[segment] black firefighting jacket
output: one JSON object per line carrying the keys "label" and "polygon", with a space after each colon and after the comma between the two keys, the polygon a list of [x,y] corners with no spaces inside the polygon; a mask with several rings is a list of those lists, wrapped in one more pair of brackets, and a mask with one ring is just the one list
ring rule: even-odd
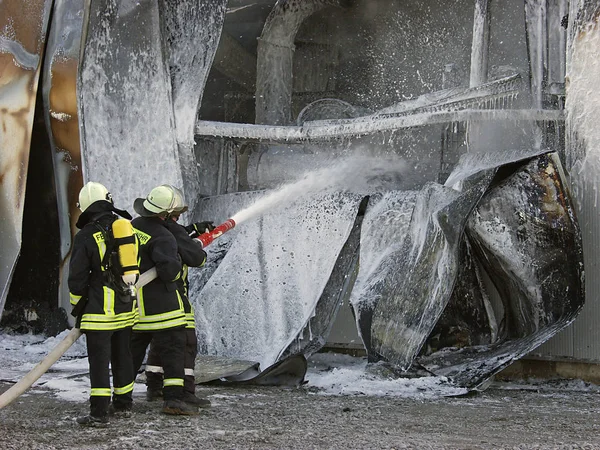
{"label": "black firefighting jacket", "polygon": [[133,327],[133,331],[155,331],[186,326],[186,318],[182,296],[178,289],[178,282],[182,276],[182,263],[178,253],[177,243],[174,236],[168,229],[165,221],[157,217],[137,217],[131,222],[140,242],[139,260],[140,272],[143,273],[151,268],[156,267],[158,277],[138,290],[139,319]]}
{"label": "black firefighting jacket", "polygon": [[[110,287],[104,272],[104,268],[101,263],[104,257],[106,250],[105,234],[117,217],[113,211],[130,220],[131,216],[125,211],[117,210],[113,205],[106,201],[98,201],[89,206],[80,216],[76,225],[80,230],[75,236],[70,259],[68,282],[70,293],[70,302],[73,307],[73,313],[77,318],[77,324],[81,330],[93,331],[116,330],[132,326],[137,312],[135,305],[130,296],[114,290]],[[99,228],[103,229],[104,233]]]}
{"label": "black firefighting jacket", "polygon": [[178,288],[183,300],[186,317],[186,327],[195,329],[195,319],[193,306],[189,300],[188,295],[188,267],[201,267],[206,262],[206,254],[202,247],[202,245],[198,240],[191,238],[185,228],[178,223],[172,220],[167,220],[167,227],[176,239],[179,254],[183,264],[183,272],[182,276],[178,282]]}

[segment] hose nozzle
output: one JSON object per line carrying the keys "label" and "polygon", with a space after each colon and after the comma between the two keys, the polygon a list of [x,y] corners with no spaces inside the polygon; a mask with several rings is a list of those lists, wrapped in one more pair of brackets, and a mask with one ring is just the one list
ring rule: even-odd
{"label": "hose nozzle", "polygon": [[211,231],[200,235],[196,238],[202,243],[203,248],[209,245],[217,238],[221,236],[221,235],[235,227],[236,223],[233,219],[229,219],[217,227],[216,227]]}

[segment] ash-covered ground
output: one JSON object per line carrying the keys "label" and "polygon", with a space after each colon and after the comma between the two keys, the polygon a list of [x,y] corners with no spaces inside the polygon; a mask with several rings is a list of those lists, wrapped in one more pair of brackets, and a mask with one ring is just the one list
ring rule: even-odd
{"label": "ash-covered ground", "polygon": [[[559,449],[600,449],[600,387],[576,380],[517,383],[495,382],[485,392],[465,394],[464,390],[450,386],[443,378],[430,377],[410,379],[390,377],[390,372],[366,365],[365,359],[330,353],[320,353],[310,357],[306,384],[299,388],[198,386],[199,394],[211,399],[213,406],[194,417],[177,417],[162,415],[161,403],[145,401],[145,385],[136,382],[134,393],[134,413],[130,419],[113,419],[107,429],[83,428],[75,422],[76,417],[88,413],[89,382],[84,338],[80,338],[24,395],[0,411],[0,449],[291,449]],[[0,394],[29,372],[66,334],[68,330],[55,337],[11,334],[0,330]]]}
{"label": "ash-covered ground", "polygon": [[[140,448],[183,449],[430,449],[591,449],[600,448],[599,392],[580,382],[532,384],[495,383],[486,392],[460,397],[447,397],[423,399],[353,394],[349,395],[323,395],[322,391],[307,385],[298,389],[262,388],[201,387],[199,391],[213,401],[213,407],[194,417],[174,417],[160,414],[160,403],[146,402],[142,391],[135,396],[134,415],[128,419],[113,420],[107,429],[83,428],[74,422],[76,417],[87,412],[87,403],[61,400],[54,391],[39,385],[0,412],[0,449],[136,449]],[[10,386],[5,383],[0,386],[2,391]]]}

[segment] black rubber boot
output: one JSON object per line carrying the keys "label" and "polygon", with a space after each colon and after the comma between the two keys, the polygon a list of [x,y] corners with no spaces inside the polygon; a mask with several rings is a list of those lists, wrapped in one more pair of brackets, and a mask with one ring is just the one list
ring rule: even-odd
{"label": "black rubber boot", "polygon": [[110,416],[113,416],[117,418],[130,418],[132,414],[132,410],[131,406],[127,407],[120,408],[116,408],[113,403],[111,403],[108,412]]}
{"label": "black rubber boot", "polygon": [[163,394],[162,390],[148,389],[147,388],[146,395],[146,400],[150,402],[160,400],[164,399],[163,398]]}
{"label": "black rubber boot", "polygon": [[199,414],[197,407],[188,404],[178,399],[172,399],[164,401],[162,412],[166,414],[173,415],[195,415]]}
{"label": "black rubber boot", "polygon": [[96,417],[91,415],[87,415],[85,416],[81,416],[76,419],[77,423],[83,426],[103,428],[109,426],[109,420],[107,416],[100,417]]}
{"label": "black rubber boot", "polygon": [[193,405],[200,408],[207,408],[211,407],[211,402],[207,399],[197,397],[196,395],[190,392],[186,391],[185,390],[182,400],[186,403]]}

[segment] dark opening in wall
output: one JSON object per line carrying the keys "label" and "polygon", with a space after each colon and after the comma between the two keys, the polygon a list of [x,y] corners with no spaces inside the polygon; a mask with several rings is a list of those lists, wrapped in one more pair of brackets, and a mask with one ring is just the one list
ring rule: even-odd
{"label": "dark opening in wall", "polygon": [[48,333],[52,336],[68,327],[65,310],[58,308],[58,298],[60,247],[57,204],[55,190],[51,149],[43,115],[42,82],[40,77],[32,134],[24,207],[21,251],[9,290],[1,324],[4,327],[19,332]]}

